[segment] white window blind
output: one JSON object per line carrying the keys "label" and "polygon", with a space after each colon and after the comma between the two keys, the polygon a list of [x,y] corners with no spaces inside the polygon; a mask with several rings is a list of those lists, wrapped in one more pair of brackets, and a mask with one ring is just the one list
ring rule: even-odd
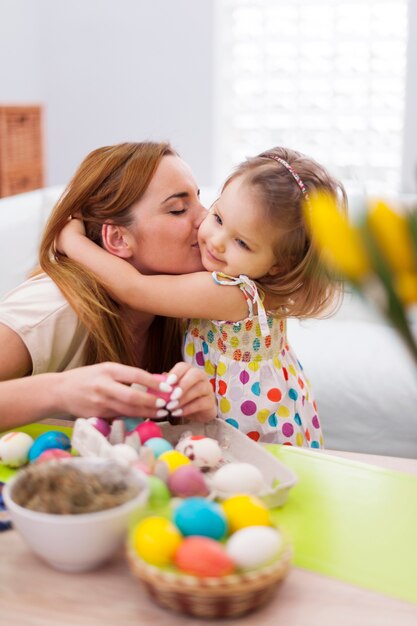
{"label": "white window blind", "polygon": [[216,21],[220,33],[217,41],[218,109],[217,162],[222,176],[244,158],[276,145],[283,145],[300,150],[328,166],[334,174],[346,181],[355,181],[361,186],[398,190],[400,185],[405,93],[407,30],[407,0],[338,0],[218,0]]}

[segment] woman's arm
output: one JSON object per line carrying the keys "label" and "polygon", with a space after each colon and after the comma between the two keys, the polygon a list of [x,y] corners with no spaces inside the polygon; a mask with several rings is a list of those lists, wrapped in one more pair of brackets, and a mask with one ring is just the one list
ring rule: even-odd
{"label": "woman's arm", "polygon": [[129,263],[107,252],[91,241],[80,230],[79,220],[71,220],[60,234],[57,247],[71,258],[84,265],[95,274],[116,300],[134,309],[167,317],[214,319],[236,321],[243,319],[247,314],[247,306],[243,295],[237,286],[219,286],[213,280],[210,273],[204,272],[182,275],[142,275]]}
{"label": "woman's arm", "polygon": [[59,373],[47,373],[30,376],[32,365],[30,354],[20,336],[4,324],[0,324],[0,344],[3,348],[0,352],[0,431],[37,421],[64,412],[79,417],[99,416],[112,417],[123,415],[134,417],[138,416],[151,418],[162,417],[167,413],[155,396],[130,387],[133,382],[143,386],[158,389],[160,383],[149,373],[141,369],[115,363],[104,363],[74,369]]}

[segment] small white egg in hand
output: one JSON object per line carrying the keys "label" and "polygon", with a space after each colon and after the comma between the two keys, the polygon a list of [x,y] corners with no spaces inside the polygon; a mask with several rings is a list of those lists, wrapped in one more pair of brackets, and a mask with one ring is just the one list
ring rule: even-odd
{"label": "small white egg in hand", "polygon": [[5,465],[16,468],[26,464],[28,460],[29,451],[35,441],[27,433],[14,431],[6,434],[0,439],[0,461]]}
{"label": "small white egg in hand", "polygon": [[243,462],[232,462],[225,465],[218,469],[212,478],[211,487],[218,497],[222,498],[226,498],[233,494],[240,494],[259,495],[266,490],[266,486],[264,478],[260,470],[252,464]]}
{"label": "small white egg in hand", "polygon": [[226,552],[238,567],[242,569],[248,569],[255,568],[273,561],[278,555],[282,545],[282,538],[280,533],[274,528],[263,526],[249,526],[236,531],[228,540],[226,544]]}

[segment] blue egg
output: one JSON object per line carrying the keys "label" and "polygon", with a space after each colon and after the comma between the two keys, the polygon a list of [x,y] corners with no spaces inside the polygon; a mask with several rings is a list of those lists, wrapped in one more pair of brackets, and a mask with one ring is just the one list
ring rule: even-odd
{"label": "blue egg", "polygon": [[153,453],[156,459],[165,452],[173,449],[173,447],[169,441],[160,437],[154,437],[147,440],[144,445],[152,450]]}
{"label": "blue egg", "polygon": [[220,540],[226,535],[228,528],[225,515],[219,504],[212,502],[200,497],[192,497],[187,499],[175,509],[173,518],[174,522],[184,536],[198,535],[212,538],[216,540]]}
{"label": "blue egg", "polygon": [[145,420],[142,418],[133,418],[123,417],[124,424],[127,431],[130,432],[134,430],[136,428],[138,424],[142,423]]}
{"label": "blue egg", "polygon": [[49,431],[36,438],[29,451],[28,458],[31,463],[35,461],[45,450],[52,449],[60,449],[69,451],[71,448],[71,441],[67,435],[59,431]]}

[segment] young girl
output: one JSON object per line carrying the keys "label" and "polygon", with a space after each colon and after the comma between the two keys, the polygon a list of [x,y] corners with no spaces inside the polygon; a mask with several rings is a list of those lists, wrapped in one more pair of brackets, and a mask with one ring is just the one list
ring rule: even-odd
{"label": "young girl", "polygon": [[[59,249],[97,274],[116,299],[131,307],[161,315],[190,318],[184,341],[184,358],[205,370],[211,380],[218,400],[219,416],[257,441],[318,448],[323,445],[321,428],[308,380],[286,337],[286,317],[314,317],[327,310],[339,286],[322,270],[308,234],[303,217],[303,205],[309,202],[309,193],[319,188],[347,202],[343,186],[315,161],[297,152],[282,148],[274,148],[242,163],[227,180],[220,195],[199,228],[198,240],[205,272],[176,276],[146,276],[108,253],[81,235],[79,220],[71,220],[58,241]],[[129,239],[129,230],[108,225],[115,240]],[[166,406],[175,415],[182,414],[174,401]],[[173,211],[171,196],[166,199]],[[163,201],[159,210],[165,211]]]}

